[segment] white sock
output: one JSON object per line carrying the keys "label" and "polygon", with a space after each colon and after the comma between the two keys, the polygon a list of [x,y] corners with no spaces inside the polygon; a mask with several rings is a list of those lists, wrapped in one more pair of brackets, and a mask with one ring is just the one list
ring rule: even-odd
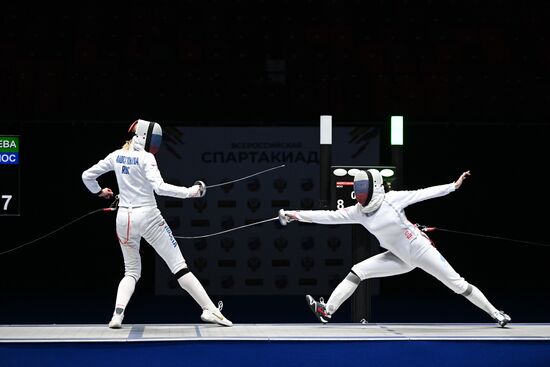
{"label": "white sock", "polygon": [[498,310],[494,307],[477,287],[473,285],[469,284],[468,288],[463,295],[472,303],[486,312],[492,317],[495,317],[495,313],[498,313]]}
{"label": "white sock", "polygon": [[178,279],[178,282],[183,289],[188,292],[199,305],[203,310],[208,309],[212,311],[217,309],[206,292],[204,288],[195,275],[189,272]]}
{"label": "white sock", "polygon": [[123,313],[135,289],[136,281],[133,277],[126,276],[120,281],[117,293],[115,309],[115,313],[119,314]]}
{"label": "white sock", "polygon": [[326,305],[329,314],[333,314],[339,308],[341,304],[351,296],[359,285],[360,280],[355,274],[351,273],[334,289]]}

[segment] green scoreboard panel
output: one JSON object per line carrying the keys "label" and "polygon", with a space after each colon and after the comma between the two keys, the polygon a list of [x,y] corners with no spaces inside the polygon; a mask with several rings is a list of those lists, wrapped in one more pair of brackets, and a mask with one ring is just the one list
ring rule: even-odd
{"label": "green scoreboard panel", "polygon": [[7,135],[0,135],[0,216],[16,216],[20,215],[20,157],[19,153],[20,149],[20,140],[19,136]]}

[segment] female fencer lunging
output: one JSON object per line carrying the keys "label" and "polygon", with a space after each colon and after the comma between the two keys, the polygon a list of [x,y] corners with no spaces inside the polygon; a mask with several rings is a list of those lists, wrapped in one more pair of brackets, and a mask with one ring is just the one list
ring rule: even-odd
{"label": "female fencer lunging", "polygon": [[353,266],[351,271],[334,290],[326,304],[321,300],[317,301],[307,294],[306,300],[312,311],[322,323],[327,323],[343,302],[350,297],[363,279],[391,276],[406,273],[418,267],[436,278],[456,293],[462,295],[487,313],[502,327],[511,321],[510,317],[492,305],[478,288],[468,282],[458,274],[433,245],[428,236],[408,220],[404,211],[407,206],[425,200],[446,195],[458,189],[469,175],[469,171],[464,172],[455,182],[413,191],[393,191],[385,192],[382,176],[378,170],[370,169],[358,173],[354,178],[354,189],[357,201],[356,205],[333,211],[320,210],[312,211],[279,210],[279,219],[283,225],[296,220],[303,222],[333,225],[351,223],[361,224],[378,239],[380,246],[388,250],[367,259]]}

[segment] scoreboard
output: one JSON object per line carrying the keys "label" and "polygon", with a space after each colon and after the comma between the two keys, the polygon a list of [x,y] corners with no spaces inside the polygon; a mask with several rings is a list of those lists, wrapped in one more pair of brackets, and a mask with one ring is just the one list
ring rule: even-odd
{"label": "scoreboard", "polygon": [[12,135],[0,135],[0,216],[20,216],[20,211],[20,137]]}
{"label": "scoreboard", "polygon": [[359,170],[365,171],[369,169],[376,169],[380,171],[385,183],[391,186],[391,182],[396,178],[396,166],[331,166],[331,209],[334,210],[340,209],[354,205],[357,203],[353,189],[353,183],[355,174]]}

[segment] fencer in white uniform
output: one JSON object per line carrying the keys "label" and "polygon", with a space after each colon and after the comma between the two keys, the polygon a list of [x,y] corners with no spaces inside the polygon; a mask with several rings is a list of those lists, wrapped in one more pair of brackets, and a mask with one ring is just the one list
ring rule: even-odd
{"label": "fencer in white uniform", "polygon": [[372,169],[360,172],[354,177],[354,190],[358,204],[335,211],[320,210],[314,211],[279,211],[279,219],[283,225],[295,220],[303,222],[335,225],[352,223],[361,224],[378,239],[380,246],[388,250],[371,257],[353,266],[351,271],[343,281],[335,288],[326,304],[321,300],[317,301],[307,294],[306,300],[311,309],[321,322],[326,323],[341,305],[355,290],[361,281],[366,279],[396,275],[406,273],[418,267],[436,278],[456,293],[464,296],[474,304],[486,312],[503,328],[511,320],[509,316],[495,308],[477,287],[469,283],[457,273],[434,246],[425,233],[407,219],[404,210],[407,206],[421,201],[446,195],[458,189],[470,172],[464,172],[455,182],[413,191],[393,191],[385,192],[382,177],[379,171]]}
{"label": "fencer in white uniform", "polygon": [[113,196],[111,188],[101,188],[97,180],[98,176],[114,170],[119,190],[119,205],[116,220],[116,230],[125,265],[125,274],[118,287],[115,309],[109,325],[110,328],[121,328],[125,310],[141,274],[141,257],[139,251],[141,238],[145,239],[161,257],[174,275],[181,287],[190,294],[202,309],[201,320],[230,327],[233,323],[221,314],[221,305],[216,307],[199,281],[189,269],[176,240],[157,206],[155,194],[185,199],[204,196],[207,188],[202,181],[198,181],[191,187],[177,186],[165,183],[158,168],[154,153],[158,152],[162,139],[162,129],[158,123],[137,119],[128,130],[135,135],[121,148],[111,153],[82,173],[82,180],[90,192],[107,199]]}

